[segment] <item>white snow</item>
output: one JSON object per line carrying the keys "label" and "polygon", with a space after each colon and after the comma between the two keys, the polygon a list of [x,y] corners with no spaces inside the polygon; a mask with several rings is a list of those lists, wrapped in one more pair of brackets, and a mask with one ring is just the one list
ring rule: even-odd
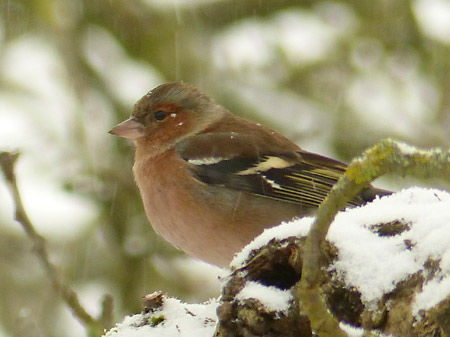
{"label": "white snow", "polygon": [[[379,199],[364,207],[357,208],[338,214],[329,231],[328,239],[336,245],[339,251],[338,260],[330,268],[335,269],[339,277],[357,288],[361,293],[363,301],[367,303],[378,300],[382,295],[395,289],[396,285],[410,275],[423,270],[423,266],[427,259],[440,257],[448,259],[450,249],[448,238],[450,238],[450,195],[444,191],[416,188],[411,188],[390,196]],[[411,228],[398,235],[381,237],[372,233],[369,227],[376,224],[387,223],[399,219],[409,224]],[[450,271],[447,265],[443,273]]]}
{"label": "white snow", "polygon": [[408,155],[416,153],[419,150],[415,147],[405,143],[399,142],[398,145],[400,149],[403,154]]}
{"label": "white snow", "polygon": [[[364,329],[351,326],[351,325],[340,323],[339,326],[347,335],[349,337],[363,337],[364,335]],[[373,336],[382,337],[389,337],[393,335],[387,335],[377,331],[371,331],[371,332]]]}
{"label": "white snow", "polygon": [[401,142],[397,142],[397,145],[400,150],[404,155],[408,155],[419,154],[424,155],[441,154],[443,150],[439,149],[427,150],[417,148],[417,147]]}
{"label": "white snow", "polygon": [[[440,270],[424,286],[422,291],[417,294],[412,305],[412,313],[420,319],[419,311],[430,309],[450,295],[450,193],[439,190],[413,187],[376,200],[362,207],[349,209],[338,214],[331,226],[327,239],[338,248],[338,258],[329,268],[342,280],[359,291],[364,304],[370,306],[380,300],[383,295],[395,289],[396,285],[411,275],[420,272],[426,273],[423,263],[432,258],[440,264]],[[114,329],[107,333],[104,337],[199,336],[211,336],[215,328],[217,301],[213,301],[203,304],[186,304],[172,298],[167,298],[162,308],[152,313],[128,317]],[[252,250],[261,247],[274,238],[281,239],[293,236],[306,236],[314,218],[308,217],[267,230],[248,245],[231,263],[234,268],[241,266]],[[248,281],[236,297],[237,302],[255,298],[271,311],[286,312],[293,299],[290,292]],[[388,223],[398,220],[407,226],[402,233],[391,236],[379,236],[373,226]],[[341,323],[341,327],[350,336],[362,336],[362,330]],[[164,320],[154,327],[143,323],[151,321],[152,318],[164,317]]]}
{"label": "white snow", "polygon": [[268,309],[271,311],[283,312],[287,312],[289,308],[290,304],[293,299],[291,292],[287,290],[282,290],[273,286],[265,286],[257,282],[249,281],[241,291],[235,297],[238,301],[242,301],[250,299],[256,299]]}
{"label": "white snow", "polygon": [[188,337],[211,336],[213,335],[217,321],[216,310],[218,302],[214,300],[201,304],[187,304],[173,298],[164,298],[164,303],[161,309],[145,314],[138,314],[126,317],[123,322],[119,324],[104,335],[106,337],[150,337],[179,336]]}
{"label": "white snow", "polygon": [[[387,293],[395,289],[396,285],[410,275],[424,270],[424,263],[429,259],[440,260],[441,273],[427,283],[422,292],[417,297],[414,308],[414,315],[418,310],[430,308],[450,293],[450,243],[450,193],[438,190],[413,187],[374,201],[362,207],[348,209],[338,214],[330,228],[327,239],[338,247],[338,260],[328,268],[335,271],[338,277],[361,292],[363,302],[367,305],[374,303]],[[250,252],[266,244],[273,238],[281,239],[291,236],[306,236],[314,218],[303,218],[267,230],[254,240],[235,257],[231,265],[234,269],[242,266]],[[396,236],[378,236],[370,227],[388,222],[399,220],[411,227]]]}
{"label": "white snow", "polygon": [[450,276],[448,275],[441,279],[437,276],[428,282],[423,286],[422,292],[418,293],[413,304],[412,310],[414,315],[419,319],[419,310],[428,310],[432,308],[447,297],[450,296]]}
{"label": "white snow", "polygon": [[279,226],[267,229],[265,229],[263,233],[257,237],[245,247],[236,255],[230,265],[231,268],[237,269],[243,266],[245,262],[251,251],[256,250],[267,244],[271,240],[275,238],[279,240],[292,236],[307,236],[311,224],[314,218],[310,217],[305,217],[300,220],[283,224]]}
{"label": "white snow", "polygon": [[364,335],[364,331],[362,328],[358,328],[347,324],[341,323],[340,322],[339,326],[347,335],[349,337],[363,337]]}

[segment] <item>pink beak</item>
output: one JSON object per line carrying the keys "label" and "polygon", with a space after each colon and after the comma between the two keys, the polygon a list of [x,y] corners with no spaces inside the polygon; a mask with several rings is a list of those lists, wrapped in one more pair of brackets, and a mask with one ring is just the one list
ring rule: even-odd
{"label": "pink beak", "polygon": [[119,124],[110,130],[109,133],[123,138],[135,140],[144,136],[145,134],[145,126],[140,122],[134,118],[131,118]]}

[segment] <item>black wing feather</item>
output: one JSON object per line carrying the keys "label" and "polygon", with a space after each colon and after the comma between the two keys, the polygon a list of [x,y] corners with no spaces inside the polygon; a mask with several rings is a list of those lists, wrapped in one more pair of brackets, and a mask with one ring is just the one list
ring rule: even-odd
{"label": "black wing feather", "polygon": [[[190,166],[191,172],[199,181],[212,185],[218,185],[233,189],[245,191],[249,193],[312,207],[318,207],[326,197],[333,186],[345,170],[345,164],[332,160],[333,166],[328,168],[304,161],[293,163],[287,167],[255,171],[254,173],[242,174],[246,169],[257,167],[260,163],[275,157],[275,155],[267,155],[257,158],[252,158],[236,157],[218,162],[213,164],[193,165]],[[353,205],[358,205],[364,202],[358,196],[348,204]],[[319,156],[323,166],[323,161],[328,158]],[[334,167],[337,162],[339,167]]]}
{"label": "black wing feather", "polygon": [[[347,167],[344,163],[316,154],[300,150],[288,150],[284,153],[277,152],[280,144],[273,144],[263,137],[252,137],[252,134],[245,134],[241,132],[220,132],[218,133],[207,133],[190,137],[177,144],[176,149],[179,156],[186,161],[187,165],[193,177],[199,181],[206,184],[226,187],[232,189],[246,192],[261,196],[298,204],[303,206],[318,207],[326,197],[333,186],[344,173]],[[370,186],[365,189],[347,204],[352,205],[358,205],[371,200],[378,195],[390,194],[392,192],[376,189]],[[266,149],[265,154],[259,151],[263,141]]]}

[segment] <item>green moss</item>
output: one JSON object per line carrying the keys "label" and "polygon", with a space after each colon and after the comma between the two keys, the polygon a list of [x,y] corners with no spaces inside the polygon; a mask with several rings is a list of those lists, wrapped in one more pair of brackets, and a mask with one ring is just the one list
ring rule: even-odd
{"label": "green moss", "polygon": [[165,316],[163,315],[159,316],[156,316],[152,317],[150,321],[150,325],[153,327],[156,326],[165,320]]}

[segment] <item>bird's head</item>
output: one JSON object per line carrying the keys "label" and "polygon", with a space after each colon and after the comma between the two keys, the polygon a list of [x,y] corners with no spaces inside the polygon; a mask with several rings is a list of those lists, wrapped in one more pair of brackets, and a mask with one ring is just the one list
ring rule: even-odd
{"label": "bird's head", "polygon": [[119,124],[110,131],[110,133],[125,138],[134,140],[155,146],[172,146],[181,140],[189,136],[200,132],[216,121],[223,117],[227,112],[224,108],[219,105],[210,97],[192,85],[180,82],[173,82],[159,85],[148,93],[137,102],[129,119]]}

